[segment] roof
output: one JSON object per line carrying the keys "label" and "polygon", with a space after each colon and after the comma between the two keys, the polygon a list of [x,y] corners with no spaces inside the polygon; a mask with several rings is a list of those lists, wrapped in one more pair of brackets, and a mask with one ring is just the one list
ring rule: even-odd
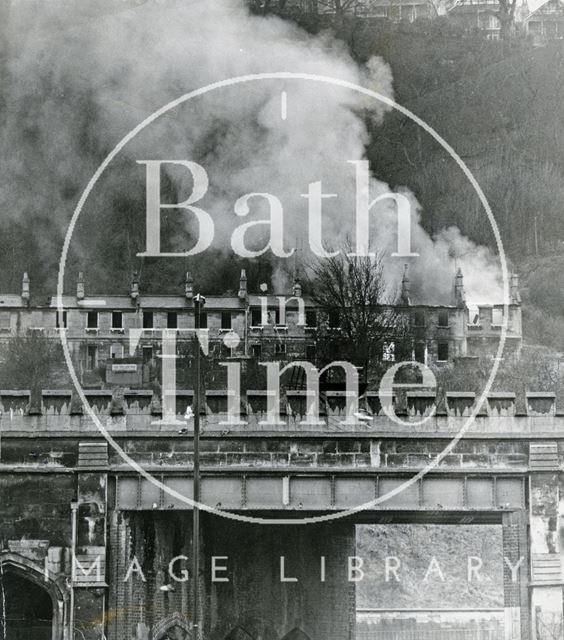
{"label": "roof", "polygon": [[23,300],[20,295],[12,294],[6,294],[4,295],[0,295],[0,307],[17,307],[22,308],[26,306]]}
{"label": "roof", "polygon": [[[130,296],[90,295],[79,301],[75,296],[65,295],[62,299],[63,308],[82,308],[90,310],[123,310],[136,311],[136,303]],[[193,309],[193,302],[182,296],[156,295],[140,295],[138,301],[141,309],[153,310],[172,310]],[[240,309],[245,305],[236,295],[231,296],[206,296],[205,308],[212,309]],[[53,296],[50,300],[50,308],[57,308],[57,297]]]}

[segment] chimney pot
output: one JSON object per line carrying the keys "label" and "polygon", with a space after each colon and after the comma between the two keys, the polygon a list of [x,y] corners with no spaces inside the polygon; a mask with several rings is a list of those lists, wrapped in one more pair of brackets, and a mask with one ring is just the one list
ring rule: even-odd
{"label": "chimney pot", "polygon": [[409,264],[404,264],[404,270],[401,283],[401,293],[400,300],[402,304],[406,305],[410,305],[411,301],[410,300],[410,282],[408,274]]}
{"label": "chimney pot", "polygon": [[134,301],[138,298],[139,294],[139,280],[138,273],[134,271],[130,285],[130,296]]}
{"label": "chimney pot", "polygon": [[247,278],[245,269],[241,269],[240,280],[240,284],[239,288],[238,297],[242,300],[246,299],[247,297]]}
{"label": "chimney pot", "polygon": [[185,282],[185,296],[187,300],[192,300],[193,298],[193,280],[192,275],[190,271],[186,271]]}
{"label": "chimney pot", "polygon": [[81,270],[78,275],[76,294],[78,300],[83,300],[85,296],[85,288],[83,272]]}
{"label": "chimney pot", "polygon": [[24,272],[22,282],[22,290],[21,297],[28,305],[30,300],[30,280],[27,272]]}
{"label": "chimney pot", "polygon": [[466,303],[465,299],[465,295],[463,281],[463,274],[461,268],[459,267],[456,274],[455,279],[454,296],[455,300],[455,304],[459,307],[464,307]]}

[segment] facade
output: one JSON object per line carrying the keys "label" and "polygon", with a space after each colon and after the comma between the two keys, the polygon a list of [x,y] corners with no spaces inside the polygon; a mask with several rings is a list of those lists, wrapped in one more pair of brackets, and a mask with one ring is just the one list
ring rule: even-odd
{"label": "facade", "polygon": [[[5,606],[9,637],[43,640],[183,640],[200,637],[212,640],[359,640],[355,622],[355,584],[347,579],[347,563],[355,554],[356,524],[426,523],[498,525],[502,531],[504,586],[503,617],[504,637],[516,640],[544,640],[546,628],[556,638],[562,623],[563,557],[562,514],[564,420],[551,393],[527,393],[525,415],[517,415],[515,394],[490,395],[484,412],[436,470],[423,474],[431,459],[454,438],[466,422],[468,393],[451,393],[446,413],[438,413],[421,425],[421,415],[405,416],[402,427],[380,412],[371,423],[335,424],[338,411],[315,430],[288,420],[267,430],[256,421],[226,429],[220,413],[203,417],[200,459],[202,499],[207,511],[201,513],[199,591],[204,633],[197,636],[193,629],[193,581],[189,579],[193,543],[192,506],[181,497],[190,496],[194,455],[191,435],[155,420],[141,403],[130,403],[125,415],[114,415],[108,405],[97,414],[114,441],[110,447],[88,416],[77,415],[51,397],[43,415],[23,415],[2,391],[0,473],[0,614]],[[302,518],[332,514],[376,500],[380,500],[350,517],[317,524],[301,524]],[[115,443],[153,479],[141,476],[125,463]],[[417,483],[398,493],[397,488],[421,472]],[[301,519],[295,524],[275,525],[276,519]],[[264,519],[262,523],[237,520],[235,516]],[[324,579],[320,578],[321,558],[325,561]]]}
{"label": "facade", "polygon": [[[195,321],[194,289],[190,274],[186,277],[184,292],[176,296],[144,294],[136,277],[131,280],[129,295],[94,295],[86,292],[83,277],[80,273],[76,286],[76,295],[64,295],[62,318],[57,312],[55,296],[44,307],[35,304],[31,295],[29,277],[24,276],[21,295],[0,295],[0,340],[6,341],[15,336],[33,335],[58,341],[60,331],[64,330],[75,370],[82,385],[87,388],[152,388],[161,350],[163,329],[176,330],[178,343],[188,343],[192,340]],[[299,281],[287,295],[258,295],[247,292],[246,274],[242,271],[237,295],[208,296],[200,316],[200,326],[208,331],[211,359],[216,361],[234,359],[246,362],[305,360],[316,364],[318,332],[320,324],[339,327],[339,309],[325,310],[317,308],[309,298],[303,296]],[[408,274],[404,274],[397,311],[409,329],[396,342],[392,338],[382,345],[382,363],[392,364],[397,361],[414,360],[434,367],[460,359],[494,355],[498,347],[503,321],[504,304],[466,306],[462,274],[459,269],[454,280],[451,305],[412,304]],[[521,307],[517,275],[512,275],[505,354],[518,353],[521,345]],[[139,337],[132,349],[131,342],[132,331]]]}

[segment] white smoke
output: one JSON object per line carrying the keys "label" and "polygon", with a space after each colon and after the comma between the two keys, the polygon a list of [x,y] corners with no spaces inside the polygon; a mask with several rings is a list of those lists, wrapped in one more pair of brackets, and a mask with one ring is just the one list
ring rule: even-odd
{"label": "white smoke", "polygon": [[[363,69],[354,63],[342,45],[327,35],[314,37],[275,17],[251,17],[242,1],[222,0],[167,3],[150,0],[140,6],[128,0],[48,0],[19,0],[13,5],[9,34],[11,42],[10,82],[7,117],[2,132],[2,144],[13,151],[1,155],[0,205],[5,215],[22,216],[40,209],[64,228],[80,191],[95,170],[101,154],[110,150],[126,133],[159,107],[187,92],[216,81],[247,74],[286,71],[329,76],[365,86],[392,98],[392,72],[383,60],[373,57]],[[125,160],[105,177],[82,215],[92,215],[109,204],[108,193],[117,190],[138,196],[144,187],[138,159],[187,159],[199,161],[210,174],[210,190],[200,205],[212,214],[216,224],[216,246],[228,247],[232,229],[243,221],[233,214],[233,202],[247,192],[267,192],[278,196],[284,207],[286,248],[307,244],[307,202],[303,197],[309,183],[321,180],[324,192],[338,195],[324,202],[323,234],[328,246],[339,247],[347,236],[354,237],[354,166],[348,162],[363,159],[368,138],[365,119],[380,120],[388,108],[353,91],[315,82],[278,80],[248,83],[216,91],[170,112],[145,131],[123,151]],[[486,302],[500,299],[499,270],[492,255],[450,228],[432,239],[419,224],[419,211],[412,227],[413,248],[421,257],[411,259],[412,290],[421,302],[449,301],[454,273],[454,256],[464,272],[466,289],[470,300]],[[395,211],[390,207],[379,210],[371,245],[393,250],[396,230]],[[169,172],[181,200],[191,187],[184,172]],[[386,262],[389,280],[399,281],[404,260],[391,258]],[[374,177],[370,186],[372,198],[388,191],[388,186]],[[281,118],[281,92],[287,93],[287,118]],[[262,218],[266,209],[258,207],[248,218]],[[174,249],[186,248],[179,233]]]}

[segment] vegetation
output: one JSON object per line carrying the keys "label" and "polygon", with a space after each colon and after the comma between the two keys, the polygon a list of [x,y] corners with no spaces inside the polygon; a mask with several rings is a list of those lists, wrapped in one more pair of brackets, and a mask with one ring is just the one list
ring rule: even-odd
{"label": "vegetation", "polygon": [[31,391],[31,407],[41,407],[41,389],[55,388],[58,386],[57,376],[65,376],[66,369],[64,365],[61,344],[56,340],[33,335],[15,337],[4,343],[0,355],[0,384],[2,389],[23,389]]}
{"label": "vegetation", "polygon": [[[356,593],[358,607],[378,608],[451,607],[503,607],[503,557],[500,527],[491,526],[389,525],[361,525],[357,530],[357,547],[356,554],[365,560],[365,579],[358,583]],[[470,556],[479,557],[483,563],[480,573],[482,581],[467,582],[467,563]],[[385,557],[396,557],[401,561],[401,567],[398,571],[399,583],[392,579],[385,581]],[[426,582],[425,575],[434,556],[443,574],[444,582],[437,572],[431,571]]]}
{"label": "vegetation", "polygon": [[[385,278],[382,256],[377,254],[374,258],[352,256],[350,245],[337,256],[318,260],[310,265],[310,279],[308,284],[313,300],[320,310],[315,335],[318,363],[323,366],[335,360],[347,360],[362,368],[364,380],[368,381],[378,374],[385,349],[394,349],[396,344],[402,344],[401,337],[407,332],[401,310],[391,304],[398,303],[397,296],[390,296]],[[401,359],[399,353],[393,353],[395,357]]]}

